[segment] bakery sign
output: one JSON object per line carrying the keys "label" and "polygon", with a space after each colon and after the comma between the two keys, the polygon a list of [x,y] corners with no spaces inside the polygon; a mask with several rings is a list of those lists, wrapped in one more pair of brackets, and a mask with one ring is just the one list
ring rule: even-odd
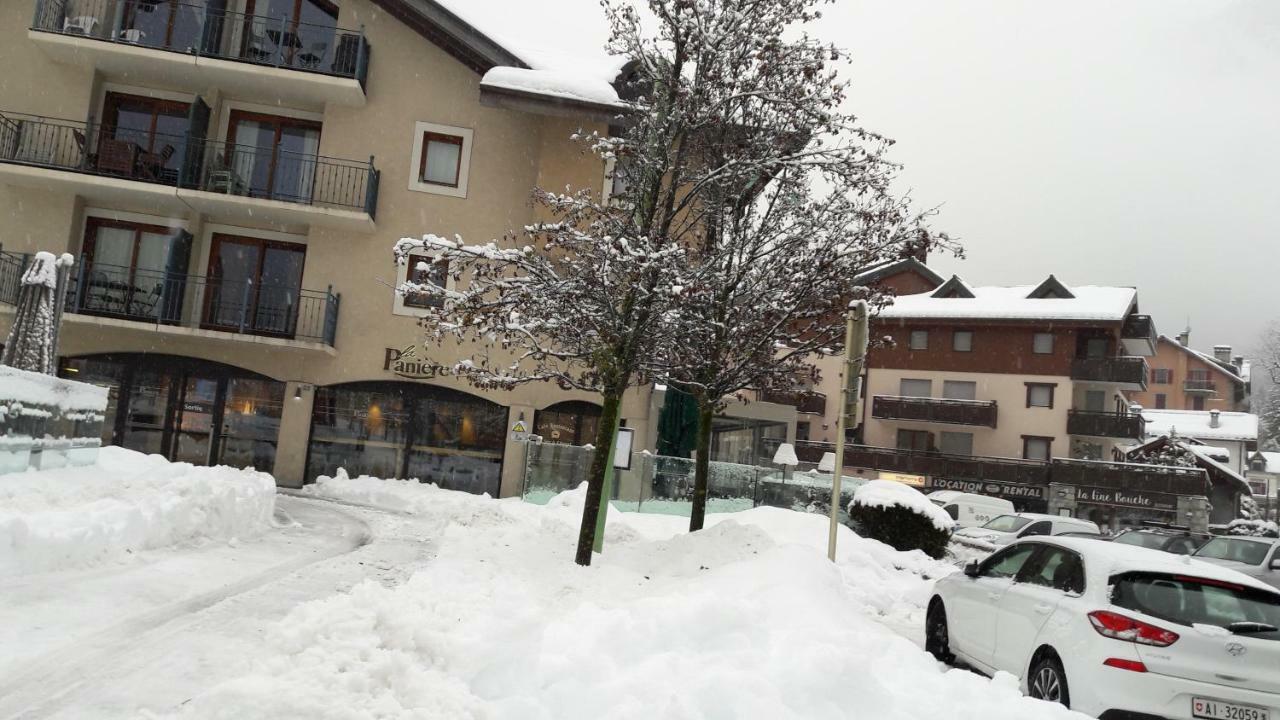
{"label": "bakery sign", "polygon": [[433,364],[425,358],[425,349],[420,353],[418,346],[411,344],[401,348],[385,347],[383,369],[398,376],[409,379],[430,379],[450,374],[448,368],[441,367]]}
{"label": "bakery sign", "polygon": [[1080,502],[1103,505],[1113,505],[1158,510],[1177,510],[1177,496],[1161,493],[1151,493],[1127,490],[1118,490],[1088,487],[1078,487],[1076,499]]}

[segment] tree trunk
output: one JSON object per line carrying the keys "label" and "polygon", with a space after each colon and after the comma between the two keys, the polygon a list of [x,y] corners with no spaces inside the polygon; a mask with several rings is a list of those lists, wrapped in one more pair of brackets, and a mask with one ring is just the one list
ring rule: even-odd
{"label": "tree trunk", "polygon": [[603,395],[603,406],[595,442],[595,450],[588,479],[588,485],[575,562],[588,567],[591,563],[597,523],[606,474],[612,470],[607,466],[610,452],[619,415],[622,392],[616,391],[606,391]]}
{"label": "tree trunk", "polygon": [[710,445],[713,419],[713,404],[702,397],[698,397],[698,407],[699,417],[696,444],[694,491],[689,529],[691,533],[701,530],[704,524],[708,494]]}

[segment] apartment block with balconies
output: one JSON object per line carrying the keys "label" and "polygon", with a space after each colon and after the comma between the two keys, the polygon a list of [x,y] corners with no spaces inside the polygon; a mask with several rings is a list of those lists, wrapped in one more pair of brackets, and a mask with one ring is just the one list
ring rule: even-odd
{"label": "apartment block with balconies", "polygon": [[[448,279],[428,256],[397,267],[389,249],[396,238],[427,233],[484,241],[505,237],[539,217],[529,197],[534,186],[604,189],[607,169],[570,138],[578,128],[604,133],[620,109],[610,83],[618,67],[601,53],[573,58],[575,77],[596,77],[594,99],[551,91],[564,67],[531,62],[494,38],[512,36],[504,18],[459,18],[466,3],[425,0],[15,0],[0,5],[0,207],[0,333],[7,330],[19,274],[33,251],[69,252],[78,258],[68,287],[62,336],[63,372],[113,388],[106,441],[184,461],[253,465],[294,486],[344,465],[353,472],[430,479],[456,488],[510,495],[518,479],[518,446],[507,439],[515,419],[588,425],[592,396],[536,386],[512,392],[478,391],[453,378],[426,374],[412,358],[453,359],[457,348],[422,346],[422,299],[398,296],[391,288],[408,277]],[[536,79],[527,83],[485,82],[495,68]],[[628,400],[628,417],[644,419],[649,402],[638,394]],[[542,39],[563,52],[565,37]]]}
{"label": "apartment block with balconies", "polygon": [[1212,354],[1200,352],[1190,347],[1190,329],[1178,334],[1176,338],[1163,335],[1158,337],[1155,354],[1149,360],[1150,369],[1147,387],[1127,393],[1131,401],[1151,410],[1186,410],[1234,412],[1246,412],[1249,408],[1249,363],[1240,355],[1233,354],[1230,345],[1216,345]]}

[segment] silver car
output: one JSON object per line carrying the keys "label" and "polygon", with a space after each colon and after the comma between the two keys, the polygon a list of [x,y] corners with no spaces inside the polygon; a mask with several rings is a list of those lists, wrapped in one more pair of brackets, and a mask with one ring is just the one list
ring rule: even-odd
{"label": "silver car", "polygon": [[1280,539],[1272,538],[1237,536],[1219,536],[1213,538],[1192,555],[1197,559],[1227,567],[1260,580],[1274,587],[1280,588]]}

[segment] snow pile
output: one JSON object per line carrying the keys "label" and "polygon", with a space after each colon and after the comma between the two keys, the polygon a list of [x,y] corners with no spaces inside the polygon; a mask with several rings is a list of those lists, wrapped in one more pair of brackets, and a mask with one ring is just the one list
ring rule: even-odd
{"label": "snow pile", "polygon": [[222,467],[196,467],[116,447],[101,448],[97,465],[10,474],[0,479],[0,576],[83,566],[120,559],[138,551],[206,540],[228,540],[251,537],[268,528],[274,509],[275,483],[271,476],[260,472]]}
{"label": "snow pile", "polygon": [[41,373],[0,365],[0,405],[15,403],[58,408],[64,412],[86,412],[103,413],[108,403],[108,389],[91,384],[63,379]]}
{"label": "snow pile", "polygon": [[607,79],[591,75],[574,73],[562,70],[540,70],[498,66],[491,69],[482,77],[481,86],[555,97],[570,100],[622,107],[616,91]]}
{"label": "snow pile", "polygon": [[949,533],[954,527],[954,522],[944,510],[929,500],[926,496],[910,486],[892,480],[870,480],[857,489],[850,506],[854,505],[883,508],[897,506],[910,510],[929,519],[936,528]]}
{"label": "snow pile", "polygon": [[1258,519],[1236,519],[1226,525],[1226,534],[1240,536],[1265,537],[1280,537],[1280,526],[1276,522]]}
{"label": "snow pile", "polygon": [[222,684],[182,705],[176,717],[302,719],[414,718],[558,720],[581,718],[953,718],[1039,720],[1076,717],[1059,707],[1023,698],[1008,675],[991,681],[969,672],[946,669],[884,623],[920,626],[932,579],[955,569],[916,553],[899,553],[842,528],[838,563],[825,560],[826,519],[769,507],[713,518],[709,529],[692,535],[680,532],[683,520],[611,512],[605,553],[588,569],[572,563],[583,489],[561,494],[546,506],[439,491],[424,485],[393,484],[380,498],[401,502],[408,487],[430,500],[412,505],[439,518],[443,526],[436,558],[399,587],[363,582],[348,593],[298,606],[267,638],[274,652],[240,679]]}

